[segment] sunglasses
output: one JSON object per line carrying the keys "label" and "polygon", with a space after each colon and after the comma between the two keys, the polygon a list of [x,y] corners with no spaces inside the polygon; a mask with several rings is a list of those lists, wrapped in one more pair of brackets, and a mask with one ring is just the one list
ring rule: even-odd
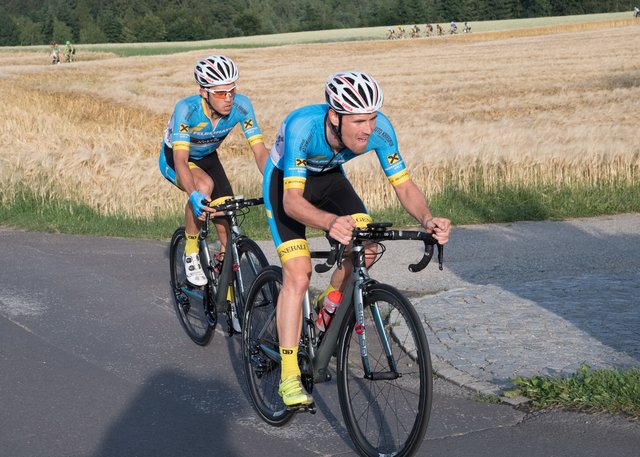
{"label": "sunglasses", "polygon": [[204,90],[209,93],[213,95],[214,98],[219,99],[226,99],[228,95],[229,96],[233,97],[235,94],[236,90],[236,86],[235,85],[231,88],[226,90],[216,90],[205,88]]}

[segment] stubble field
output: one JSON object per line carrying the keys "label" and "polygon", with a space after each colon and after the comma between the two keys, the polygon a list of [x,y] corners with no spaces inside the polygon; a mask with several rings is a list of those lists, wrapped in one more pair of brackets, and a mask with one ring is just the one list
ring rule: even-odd
{"label": "stubble field", "polygon": [[[640,42],[640,21],[630,20],[595,27],[575,26],[542,33],[479,33],[466,36],[327,44],[290,45],[270,48],[196,51],[170,55],[118,58],[102,53],[73,64],[49,66],[41,54],[0,52],[0,101],[4,109],[0,121],[0,195],[6,204],[21,189],[27,188],[43,199],[52,197],[86,203],[102,213],[148,218],[180,213],[185,198],[159,175],[157,163],[162,134],[176,101],[197,91],[192,75],[193,63],[206,54],[223,53],[233,58],[240,67],[239,91],[251,98],[268,147],[273,143],[278,126],[289,111],[306,104],[323,102],[323,83],[331,72],[350,69],[367,71],[378,79],[386,96],[383,111],[394,123],[402,154],[419,186],[430,196],[454,187],[466,191],[535,185],[572,186],[595,184],[637,183],[640,176],[640,140],[638,134],[640,90],[640,65],[635,44]],[[237,193],[259,196],[261,179],[246,143],[238,127],[218,151]],[[395,205],[395,196],[370,154],[348,163],[347,172],[371,209]]]}

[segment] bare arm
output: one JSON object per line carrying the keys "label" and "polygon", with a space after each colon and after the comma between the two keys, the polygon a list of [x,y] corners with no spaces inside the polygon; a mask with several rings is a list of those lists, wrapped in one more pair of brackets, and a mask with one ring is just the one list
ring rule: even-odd
{"label": "bare arm", "polygon": [[179,183],[183,190],[189,195],[196,189],[194,178],[188,165],[189,151],[179,150],[174,152],[174,165],[178,180]]}
{"label": "bare arm", "polygon": [[410,179],[394,187],[397,196],[402,205],[409,214],[416,219],[427,232],[432,233],[435,239],[443,245],[447,242],[452,228],[450,220],[445,218],[434,218],[428,206],[426,198],[422,192],[414,182]]}
{"label": "bare arm", "polygon": [[260,142],[251,146],[251,148],[254,154],[255,160],[261,174],[263,174],[264,168],[269,155],[269,153],[264,143]]}

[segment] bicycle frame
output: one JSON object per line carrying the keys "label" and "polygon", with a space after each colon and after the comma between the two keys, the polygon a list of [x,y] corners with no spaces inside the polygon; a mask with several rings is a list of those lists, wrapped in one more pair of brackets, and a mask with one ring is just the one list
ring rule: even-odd
{"label": "bicycle frame", "polygon": [[[364,245],[355,245],[352,250],[354,261],[353,270],[344,292],[342,301],[336,312],[328,329],[324,335],[320,344],[317,349],[313,343],[315,339],[315,324],[311,316],[311,306],[308,291],[303,302],[303,327],[310,358],[312,361],[314,382],[324,382],[329,380],[328,367],[330,360],[336,349],[341,328],[350,308],[354,305],[356,316],[356,323],[361,331],[359,336],[361,355],[366,372],[370,374],[366,346],[366,332],[363,325],[364,306],[363,297],[363,291],[365,284],[372,281],[364,262]],[[329,252],[313,252],[311,258],[329,258]]]}
{"label": "bicycle frame", "polygon": [[[229,227],[229,235],[225,247],[225,256],[222,262],[222,268],[217,278],[217,288],[214,299],[215,307],[224,306],[227,301],[229,284],[233,287],[235,300],[244,300],[246,296],[244,286],[242,275],[242,271],[239,267],[240,261],[237,245],[244,236],[241,232],[234,205],[235,200],[231,203],[218,205],[214,208],[220,208],[224,215],[214,217],[214,219],[225,220]],[[207,212],[205,221],[199,235],[199,241],[200,251],[204,256],[205,263],[210,271],[210,279],[214,279],[213,271],[214,267],[208,247],[206,239],[209,232],[209,224],[211,221],[211,213]],[[250,206],[261,203],[263,199],[256,199]],[[244,303],[241,303],[241,308],[244,309]]]}

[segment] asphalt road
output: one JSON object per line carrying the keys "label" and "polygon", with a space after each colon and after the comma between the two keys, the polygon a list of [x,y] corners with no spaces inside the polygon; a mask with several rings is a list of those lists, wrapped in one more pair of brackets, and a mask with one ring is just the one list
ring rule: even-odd
{"label": "asphalt road", "polygon": [[[167,243],[21,232],[0,227],[0,455],[10,457],[65,456],[283,456],[356,456],[341,419],[335,382],[318,385],[314,394],[320,411],[315,415],[299,414],[290,425],[276,430],[263,423],[253,412],[246,393],[239,356],[240,338],[229,338],[218,330],[209,346],[202,348],[193,344],[183,332],[173,312],[168,284]],[[468,391],[441,380],[436,382],[434,405],[427,436],[417,456],[636,456],[640,445],[640,425],[621,417],[548,411],[531,414],[508,405],[481,403]],[[415,295],[454,287],[461,276],[449,269],[433,281],[417,281],[393,265],[389,271],[381,264],[376,267],[381,274]],[[493,254],[480,245],[471,259],[452,244],[447,252],[450,265],[469,272]],[[502,226],[482,226],[498,242]],[[527,266],[518,262],[516,275],[529,274]],[[486,275],[501,272],[483,270],[474,274],[481,282]],[[524,233],[532,224],[511,224]],[[478,230],[471,227],[460,229],[460,235]],[[402,258],[411,259],[415,253],[415,247]],[[613,232],[616,218],[611,218]]]}

